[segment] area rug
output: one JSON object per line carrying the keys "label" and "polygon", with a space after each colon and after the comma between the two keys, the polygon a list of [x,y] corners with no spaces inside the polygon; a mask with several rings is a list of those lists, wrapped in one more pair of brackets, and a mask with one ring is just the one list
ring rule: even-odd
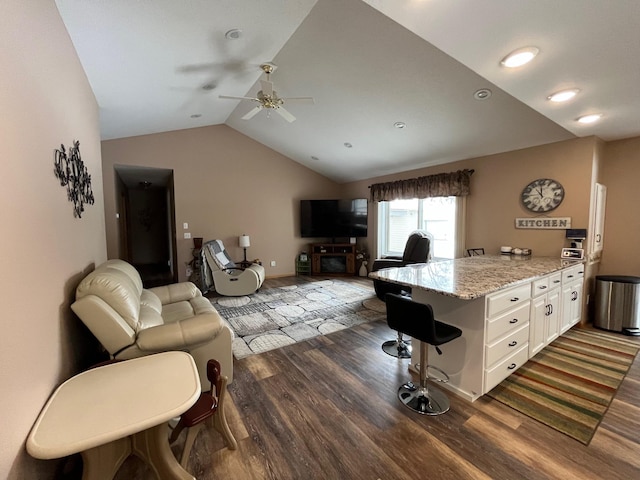
{"label": "area rug", "polygon": [[211,299],[212,304],[234,331],[233,354],[238,359],[330,333],[364,323],[386,318],[385,304],[376,298],[373,288],[338,280],[320,280],[302,284],[261,290],[249,296],[237,297],[226,297]]}
{"label": "area rug", "polygon": [[572,329],[554,341],[491,391],[487,395],[583,443],[588,445],[636,356],[640,346],[620,335],[584,329]]}

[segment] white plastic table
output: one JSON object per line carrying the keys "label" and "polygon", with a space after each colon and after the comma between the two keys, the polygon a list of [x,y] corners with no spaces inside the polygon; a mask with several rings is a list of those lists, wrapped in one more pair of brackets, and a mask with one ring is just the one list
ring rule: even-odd
{"label": "white plastic table", "polygon": [[32,428],[26,443],[28,453],[38,459],[54,459],[81,452],[84,464],[83,480],[112,479],[129,454],[134,454],[146,462],[159,479],[195,479],[176,460],[169,446],[167,422],[188,410],[199,397],[201,389],[198,372],[192,357],[184,352],[165,352],[91,369],[71,378],[58,387],[49,399]]}

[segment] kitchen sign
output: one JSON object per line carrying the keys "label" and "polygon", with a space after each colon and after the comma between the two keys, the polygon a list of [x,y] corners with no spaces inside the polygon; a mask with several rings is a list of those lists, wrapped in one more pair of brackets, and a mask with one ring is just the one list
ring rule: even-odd
{"label": "kitchen sign", "polygon": [[571,229],[571,217],[557,217],[555,218],[541,217],[535,218],[515,218],[515,228],[520,229]]}

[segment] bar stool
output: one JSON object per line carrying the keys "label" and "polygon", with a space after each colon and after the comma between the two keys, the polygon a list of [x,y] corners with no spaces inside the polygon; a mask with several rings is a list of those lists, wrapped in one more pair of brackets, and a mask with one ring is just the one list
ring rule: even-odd
{"label": "bar stool", "polygon": [[[415,339],[420,341],[419,386],[409,382],[402,385],[398,391],[398,397],[405,406],[418,413],[428,415],[437,415],[447,412],[450,407],[450,401],[444,392],[429,385],[428,364],[428,345],[434,345],[438,353],[442,354],[439,346],[449,342],[461,336],[462,331],[456,327],[435,320],[431,305],[415,302],[410,298],[390,293],[385,295],[385,301],[387,309],[387,322],[390,328],[406,334]],[[438,381],[447,382],[448,378],[446,373],[435,367],[431,367],[439,372],[444,377]]]}

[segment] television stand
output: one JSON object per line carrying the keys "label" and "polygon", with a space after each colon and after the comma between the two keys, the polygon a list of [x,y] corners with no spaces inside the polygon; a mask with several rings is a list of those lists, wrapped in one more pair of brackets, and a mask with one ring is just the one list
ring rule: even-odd
{"label": "television stand", "polygon": [[311,271],[312,275],[355,275],[355,245],[348,243],[310,243],[311,261]]}

